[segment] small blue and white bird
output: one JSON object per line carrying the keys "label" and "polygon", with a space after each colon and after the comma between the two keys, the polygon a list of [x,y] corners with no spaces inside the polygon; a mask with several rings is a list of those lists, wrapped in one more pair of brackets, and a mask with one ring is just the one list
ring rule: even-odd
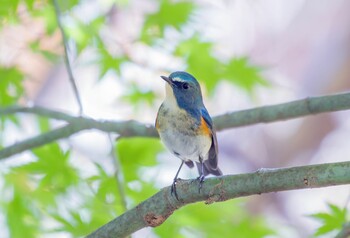
{"label": "small blue and white bird", "polygon": [[203,103],[202,95],[200,86],[196,79],[190,74],[186,72],[178,71],[171,74],[169,77],[161,76],[166,82],[166,97],[159,109],[156,121],[156,128],[162,141],[169,150],[176,156],[182,160],[182,162],[175,176],[171,189],[171,193],[178,199],[176,191],[176,183],[178,175],[184,163],[189,167],[192,168],[195,162],[197,166],[199,174],[199,193],[206,175],[211,174],[218,176],[222,175],[221,171],[218,167],[218,147],[216,135],[211,118]]}

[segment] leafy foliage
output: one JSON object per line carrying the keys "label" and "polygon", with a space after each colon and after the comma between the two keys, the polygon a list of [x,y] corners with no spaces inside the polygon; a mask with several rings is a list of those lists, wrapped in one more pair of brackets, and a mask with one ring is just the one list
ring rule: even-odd
{"label": "leafy foliage", "polygon": [[[20,71],[13,67],[14,68],[2,68],[0,65],[0,76],[1,74],[0,83],[0,107],[4,107],[16,103],[23,94],[24,90],[23,89],[22,80],[23,82],[23,76]],[[12,115],[11,115],[1,118],[0,119],[0,129],[5,126],[5,121],[8,120],[16,124],[18,123],[18,119],[14,116]],[[2,131],[3,130],[0,130],[0,136]]]}
{"label": "leafy foliage", "polygon": [[[78,179],[76,171],[67,164],[68,154],[61,151],[56,143],[34,150],[38,160],[33,162],[12,168],[5,176],[5,189],[2,193],[2,197],[7,198],[4,202],[4,208],[6,212],[9,226],[9,231],[12,237],[37,237],[41,229],[42,223],[42,218],[46,209],[52,209],[58,206],[56,202],[57,196],[66,193],[70,185],[77,183]],[[62,171],[67,171],[67,173],[62,173]]]}
{"label": "leafy foliage", "polygon": [[222,237],[250,237],[255,238],[271,235],[275,232],[268,228],[264,221],[261,217],[252,217],[245,210],[242,202],[238,200],[233,200],[222,203],[218,203],[207,206],[205,204],[201,203],[192,204],[180,209],[176,212],[176,216],[172,216],[161,226],[156,228],[155,232],[162,237],[181,235],[177,237],[215,237],[218,233]]}
{"label": "leafy foliage", "polygon": [[[118,140],[114,152],[116,157],[115,168],[108,170],[103,162],[83,161],[94,169],[88,176],[80,166],[76,164],[77,155],[68,148],[64,149],[59,143],[53,143],[34,150],[30,153],[28,162],[20,160],[19,164],[1,166],[0,201],[1,211],[6,221],[8,233],[12,237],[46,237],[53,233],[61,233],[65,236],[76,237],[84,236],[96,229],[158,191],[153,178],[146,173],[157,170],[157,156],[164,148],[157,139],[134,138]],[[153,2],[159,6],[153,13],[146,15],[138,36],[128,45],[131,49],[140,42],[148,48],[158,47],[164,53],[181,59],[188,71],[195,75],[212,94],[220,80],[226,80],[252,94],[255,87],[261,85],[267,85],[267,81],[261,76],[261,69],[250,63],[248,57],[234,58],[224,61],[215,54],[215,43],[204,41],[200,32],[183,33],[184,29],[190,29],[195,11],[200,7],[193,1],[160,0]],[[264,218],[249,214],[244,207],[244,200],[223,203],[206,206],[201,203],[190,205],[180,210],[160,227],[154,229],[154,233],[160,237],[167,237],[171,234],[180,237],[264,237],[275,233],[267,225]],[[60,15],[68,41],[69,53],[75,52],[80,58],[87,52],[94,54],[94,62],[98,67],[100,80],[108,72],[113,71],[123,78],[123,65],[129,63],[148,67],[148,62],[139,62],[118,42],[112,41],[102,34],[103,27],[109,24],[109,13],[99,13],[85,22],[80,15],[87,1],[71,0],[59,0]],[[19,10],[24,11],[28,17],[41,21],[44,29],[43,38],[60,34],[57,23],[54,6],[51,1],[31,0],[2,0],[0,7],[0,31],[14,24],[21,24]],[[11,67],[0,65],[0,107],[16,104],[25,96],[23,81],[27,76],[23,70],[15,66]],[[330,213],[320,213],[312,216],[324,223],[315,235],[321,235],[340,228],[346,217],[346,211],[330,205]],[[156,96],[153,91],[145,89],[138,85],[130,83],[129,88],[122,98],[137,110],[137,104],[152,106]],[[47,50],[39,43],[29,41],[26,50],[43,55],[47,61],[56,63],[62,56]],[[8,122],[14,122],[20,127],[20,119],[27,122],[25,118],[16,114],[1,118],[1,134]],[[51,130],[51,122],[43,118],[37,118],[37,132],[41,133]],[[169,30],[177,33],[179,37],[169,44]],[[118,2],[128,5],[125,0],[116,1],[118,11],[123,11],[119,8]],[[0,139],[0,149],[4,146]],[[112,52],[110,48],[119,48]]]}
{"label": "leafy foliage", "polygon": [[[56,192],[59,191],[65,192],[69,187],[71,185],[75,185],[78,181],[78,175],[76,170],[72,168],[69,162],[69,152],[62,152],[62,151],[57,144],[50,144],[52,145],[42,147],[38,149],[34,149],[32,153],[39,159],[36,161],[22,166],[21,169],[25,170],[37,175],[41,175],[44,176],[40,179],[39,188],[45,191],[50,191],[51,188],[55,188]],[[64,173],[60,172],[64,170]]]}
{"label": "leafy foliage", "polygon": [[28,174],[24,171],[15,171],[5,177],[7,184],[5,191],[3,191],[3,197],[5,196],[6,192],[10,193],[11,191],[10,197],[7,201],[3,201],[3,209],[7,215],[7,223],[9,231],[11,237],[36,237],[39,233],[39,220],[37,214],[38,208],[32,203],[27,203],[31,199],[29,195],[33,190],[30,185],[28,179]]}
{"label": "leafy foliage", "polygon": [[213,44],[208,42],[202,42],[198,35],[195,36],[180,43],[177,47],[174,53],[178,56],[185,58],[187,62],[188,67],[188,71],[192,73],[197,78],[204,82],[208,90],[212,91],[223,73],[224,69],[224,65],[216,57],[212,56],[213,50]]}
{"label": "leafy foliage", "polygon": [[210,92],[213,92],[217,83],[221,79],[225,79],[239,86],[248,92],[252,92],[252,91],[256,85],[268,85],[267,81],[262,78],[259,68],[250,65],[248,59],[244,57],[244,58],[231,59],[228,63],[221,62],[220,60],[213,56],[213,44],[209,42],[203,42],[198,35],[193,36],[193,37],[183,41],[178,45],[174,53],[178,56],[185,58],[188,66],[188,71],[193,73],[197,78],[203,81]]}
{"label": "leafy foliage", "polygon": [[43,49],[40,48],[40,43],[38,42],[33,42],[30,46],[33,52],[43,55],[47,60],[54,62],[57,60],[57,54],[56,54],[53,52]]}
{"label": "leafy foliage", "polygon": [[65,28],[66,30],[67,36],[73,39],[77,47],[78,54],[79,53],[80,53],[89,46],[94,44],[97,42],[101,50],[106,50],[99,35],[100,28],[104,24],[105,20],[105,16],[99,16],[94,19],[88,22],[82,22],[84,21],[77,19],[79,18],[72,18],[72,23],[69,27]]}
{"label": "leafy foliage", "polygon": [[107,49],[102,46],[99,49],[98,47],[98,52],[100,57],[98,61],[98,63],[100,66],[100,70],[99,79],[102,79],[105,74],[110,70],[114,70],[115,72],[120,73],[120,67],[122,63],[126,61],[126,58],[124,57],[118,57],[111,55],[111,53],[107,51]]}
{"label": "leafy foliage", "polygon": [[260,74],[260,68],[251,65],[249,62],[248,58],[244,57],[242,58],[232,59],[227,63],[223,78],[224,78],[239,86],[245,90],[251,93],[256,85],[263,85],[267,87],[268,83]]}
{"label": "leafy foliage", "polygon": [[341,208],[337,206],[332,204],[328,204],[329,213],[325,212],[317,213],[310,216],[322,223],[322,224],[315,233],[314,235],[317,236],[321,236],[325,234],[329,233],[333,231],[339,231],[346,222],[347,216],[347,211],[345,208]]}
{"label": "leafy foliage", "polygon": [[18,5],[20,1],[21,0],[13,0],[15,1],[9,0],[4,0],[0,5],[0,22],[5,21],[9,21],[13,20],[16,14],[16,12]]}
{"label": "leafy foliage", "polygon": [[130,87],[130,89],[129,93],[124,96],[123,99],[134,105],[138,105],[140,104],[144,106],[143,103],[145,103],[151,106],[155,99],[155,95],[153,91],[147,90],[143,90],[136,85],[134,84],[133,83]]}
{"label": "leafy foliage", "polygon": [[37,18],[40,19],[42,19],[45,25],[46,34],[48,35],[52,35],[56,30],[57,32],[57,22],[53,5],[51,4],[46,4],[38,8],[33,10],[32,15]]}
{"label": "leafy foliage", "polygon": [[133,138],[119,141],[116,147],[116,153],[124,172],[127,171],[128,172],[124,174],[124,178],[126,183],[126,192],[132,199],[135,203],[139,203],[145,198],[153,194],[158,190],[152,185],[155,183],[143,181],[146,179],[139,179],[144,177],[140,174],[143,168],[151,167],[156,165],[156,156],[163,148],[159,141],[159,140],[147,138]]}
{"label": "leafy foliage", "polygon": [[20,71],[19,71],[15,68],[0,68],[0,73],[1,77],[0,84],[1,91],[0,98],[0,106],[7,106],[15,103],[23,94],[23,86],[22,84],[23,76]]}
{"label": "leafy foliage", "polygon": [[68,11],[72,9],[74,7],[79,3],[79,0],[58,0],[59,7],[62,12]]}
{"label": "leafy foliage", "polygon": [[160,2],[159,9],[155,13],[148,15],[145,21],[142,33],[141,38],[144,42],[149,43],[153,41],[157,38],[163,37],[166,27],[172,27],[178,30],[182,27],[181,26],[188,22],[189,18],[191,14],[195,8],[195,6],[192,2],[188,1],[181,1],[161,0]]}

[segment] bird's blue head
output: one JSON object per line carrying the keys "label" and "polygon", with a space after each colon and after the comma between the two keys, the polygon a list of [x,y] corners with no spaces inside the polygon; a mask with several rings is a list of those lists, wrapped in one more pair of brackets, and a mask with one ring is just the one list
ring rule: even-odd
{"label": "bird's blue head", "polygon": [[180,71],[171,73],[168,77],[164,76],[160,76],[167,82],[166,89],[166,96],[168,100],[176,99],[177,105],[181,108],[187,110],[194,110],[198,109],[203,106],[203,102],[202,98],[201,89],[199,84],[197,80],[190,74],[186,72]]}

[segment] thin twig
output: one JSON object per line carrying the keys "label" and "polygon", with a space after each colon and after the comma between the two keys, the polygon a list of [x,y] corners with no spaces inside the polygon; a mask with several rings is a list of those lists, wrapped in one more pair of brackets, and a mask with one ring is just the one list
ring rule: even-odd
{"label": "thin twig", "polygon": [[115,168],[115,177],[117,184],[117,188],[121,199],[121,203],[124,213],[127,209],[126,196],[124,186],[123,180],[124,182],[121,166],[119,160],[116,156],[115,153],[115,142],[114,142],[110,133],[108,133],[109,140],[111,145],[111,150],[110,154]]}
{"label": "thin twig", "polygon": [[64,59],[68,75],[69,75],[69,80],[72,86],[74,93],[76,99],[79,107],[79,115],[82,115],[83,111],[83,108],[79,93],[77,87],[76,83],[71,66],[68,55],[68,43],[66,35],[61,20],[61,14],[57,0],[53,0],[53,1],[55,12],[57,23],[61,33],[63,42],[64,50]]}

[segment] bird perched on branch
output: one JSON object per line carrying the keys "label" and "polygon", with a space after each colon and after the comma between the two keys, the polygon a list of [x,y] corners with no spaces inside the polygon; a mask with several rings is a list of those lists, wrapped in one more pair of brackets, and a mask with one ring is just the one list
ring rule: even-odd
{"label": "bird perched on branch", "polygon": [[186,72],[179,71],[171,74],[169,77],[161,76],[166,82],[166,97],[159,109],[156,121],[156,128],[162,141],[169,150],[176,156],[182,160],[181,164],[175,176],[171,189],[171,194],[174,194],[178,201],[178,196],[176,190],[176,181],[184,162],[188,167],[192,168],[195,162],[197,166],[199,174],[199,193],[206,175],[211,174],[218,176],[222,175],[221,171],[218,167],[218,148],[216,135],[211,118],[203,103],[202,95],[200,86],[197,80],[190,74]]}

